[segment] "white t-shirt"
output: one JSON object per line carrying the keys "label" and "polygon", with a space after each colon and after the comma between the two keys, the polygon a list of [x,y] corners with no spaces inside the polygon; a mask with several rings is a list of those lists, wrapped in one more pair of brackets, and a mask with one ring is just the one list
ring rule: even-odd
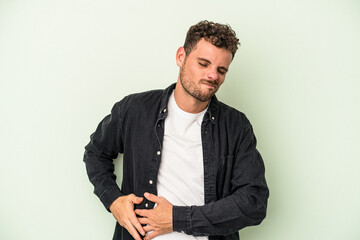
{"label": "white t-shirt", "polygon": [[[186,112],[180,109],[176,103],[173,92],[170,96],[167,109],[168,113],[165,122],[165,129],[163,142],[162,155],[157,182],[158,195],[164,197],[174,205],[183,206],[204,205],[204,181],[203,158],[201,134],[201,125],[206,109],[200,113],[194,114]],[[182,233],[176,232],[158,236],[153,239],[160,240],[183,240],[187,239],[196,240],[207,240],[209,237],[196,237]]]}

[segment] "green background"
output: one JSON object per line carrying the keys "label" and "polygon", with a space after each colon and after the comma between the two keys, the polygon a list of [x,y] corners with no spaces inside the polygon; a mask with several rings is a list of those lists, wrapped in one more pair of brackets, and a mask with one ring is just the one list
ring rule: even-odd
{"label": "green background", "polygon": [[258,141],[258,147],[264,158],[270,193],[268,215],[261,225],[240,230],[241,240],[353,240],[360,239],[360,161],[359,153],[360,119],[360,2],[356,0],[315,0],[193,1],[185,0],[181,1],[49,0],[0,0],[0,105],[1,109],[0,128],[0,239],[34,239],[38,240],[83,239],[111,239],[115,221],[92,192],[82,160],[83,148],[100,120],[109,113],[113,104],[129,93],[166,87],[177,79],[178,69],[175,63],[175,52],[183,43],[188,27],[204,19],[230,24],[236,32],[242,44],[236,55],[226,79],[218,94],[220,100],[244,112],[253,124]]}

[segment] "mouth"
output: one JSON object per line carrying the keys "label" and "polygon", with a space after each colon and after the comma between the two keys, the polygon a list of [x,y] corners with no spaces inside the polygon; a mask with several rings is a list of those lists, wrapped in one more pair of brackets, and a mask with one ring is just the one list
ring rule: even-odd
{"label": "mouth", "polygon": [[201,83],[207,87],[207,88],[216,89],[217,88],[217,84],[215,83],[213,83],[208,81],[204,81]]}

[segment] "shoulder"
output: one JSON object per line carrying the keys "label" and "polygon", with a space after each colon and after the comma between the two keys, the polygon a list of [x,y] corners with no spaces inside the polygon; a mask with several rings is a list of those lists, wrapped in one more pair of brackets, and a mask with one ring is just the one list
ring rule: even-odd
{"label": "shoulder", "polygon": [[224,123],[229,123],[244,127],[246,127],[250,125],[250,123],[246,115],[242,112],[220,101],[218,101],[219,113],[219,117],[223,119],[226,122]]}
{"label": "shoulder", "polygon": [[154,112],[154,108],[159,108],[162,97],[164,93],[164,90],[151,90],[149,91],[141,92],[137,93],[133,93],[126,96],[115,104],[114,108],[121,116],[131,113],[140,113],[138,112],[144,113],[149,111]]}
{"label": "shoulder", "polygon": [[130,94],[126,96],[123,100],[125,100],[128,104],[132,103],[133,104],[138,104],[156,101],[160,99],[164,91],[165,90],[151,90],[143,92]]}
{"label": "shoulder", "polygon": [[158,100],[162,95],[164,91],[165,90],[152,90],[136,93],[129,94],[119,101],[114,104],[117,105],[123,105],[134,104],[139,103],[139,104],[150,101]]}

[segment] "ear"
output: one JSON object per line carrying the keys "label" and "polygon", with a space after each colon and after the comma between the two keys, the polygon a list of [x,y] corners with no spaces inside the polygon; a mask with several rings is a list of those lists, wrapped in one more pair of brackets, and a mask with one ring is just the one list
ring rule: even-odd
{"label": "ear", "polygon": [[182,67],[183,63],[185,62],[186,54],[184,47],[181,47],[177,50],[176,55],[176,63],[178,67]]}

